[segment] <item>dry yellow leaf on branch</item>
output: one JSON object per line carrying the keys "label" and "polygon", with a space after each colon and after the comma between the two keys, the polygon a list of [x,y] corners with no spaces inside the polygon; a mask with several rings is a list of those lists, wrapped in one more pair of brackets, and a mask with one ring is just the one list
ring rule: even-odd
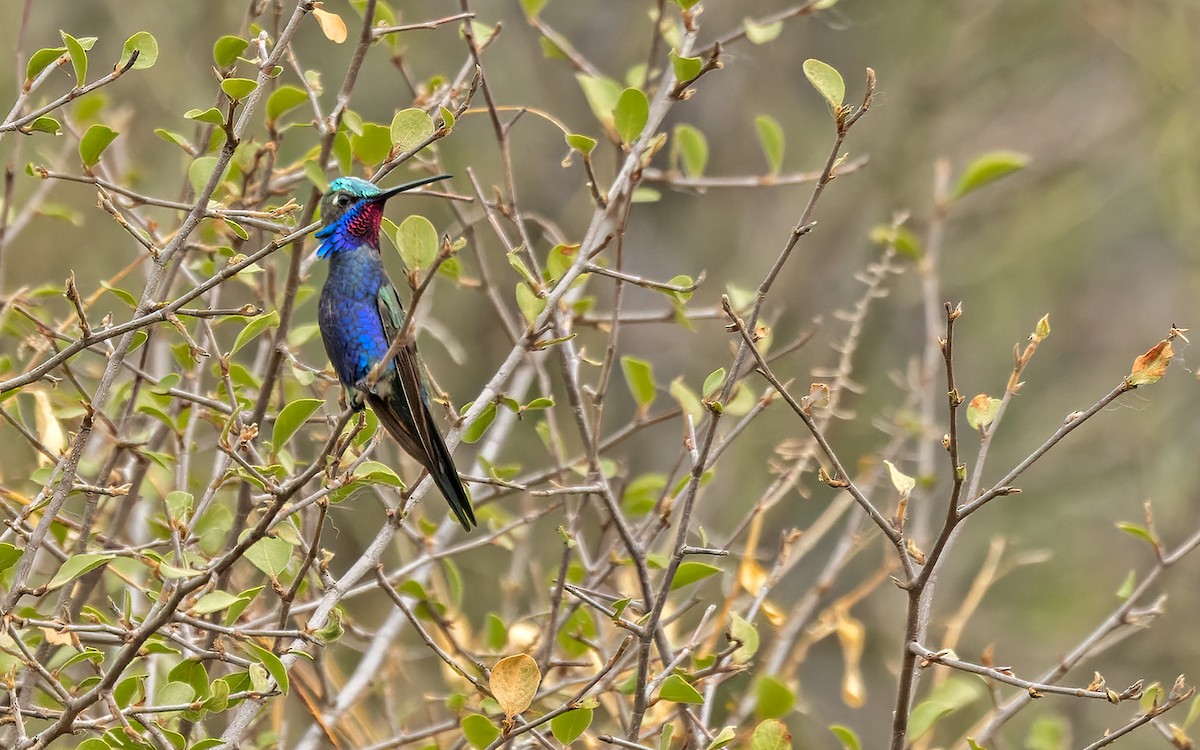
{"label": "dry yellow leaf on branch", "polygon": [[541,676],[536,661],[526,654],[518,654],[501,660],[492,669],[489,684],[494,696],[509,721],[529,708],[540,684]]}
{"label": "dry yellow leaf on branch", "polygon": [[331,41],[335,43],[340,44],[346,41],[348,35],[346,26],[344,22],[338,14],[326,11],[319,7],[314,7],[312,12],[324,35]]}

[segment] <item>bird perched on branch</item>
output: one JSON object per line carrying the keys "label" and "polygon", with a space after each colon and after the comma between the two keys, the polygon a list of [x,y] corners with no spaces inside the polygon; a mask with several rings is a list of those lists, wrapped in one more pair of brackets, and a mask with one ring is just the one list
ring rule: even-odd
{"label": "bird perched on branch", "polygon": [[384,190],[369,182],[351,176],[334,179],[322,200],[322,227],[314,234],[321,242],[316,255],[330,261],[329,273],[320,297],[318,322],[325,348],[341,382],[346,386],[356,410],[369,404],[386,430],[403,449],[427,469],[461,525],[469,531],[476,523],[470,501],[430,410],[417,350],[412,340],[402,342],[386,362],[392,343],[404,327],[405,313],[396,289],[388,278],[380,254],[379,236],[384,204],[393,195],[449,177],[440,174]]}

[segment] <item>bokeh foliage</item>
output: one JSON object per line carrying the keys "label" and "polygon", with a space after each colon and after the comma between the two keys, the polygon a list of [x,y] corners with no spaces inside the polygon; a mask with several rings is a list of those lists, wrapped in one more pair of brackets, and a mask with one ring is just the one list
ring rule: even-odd
{"label": "bokeh foliage", "polygon": [[[0,538],[5,746],[205,748],[240,739],[240,747],[493,746],[538,718],[544,744],[634,742],[651,747],[882,746],[891,736],[906,607],[896,553],[837,483],[852,478],[887,516],[907,503],[913,565],[932,548],[953,482],[944,454],[946,380],[932,340],[945,335],[942,301],[963,301],[954,341],[963,458],[972,470],[982,427],[1003,407],[983,489],[1130,374],[1130,361],[1194,316],[1196,295],[1195,39],[1200,13],[1188,0],[947,3],[925,9],[860,2],[414,2],[30,3],[6,5],[0,51],[15,82],[0,139],[6,166],[0,246],[0,499],[8,526]],[[1175,338],[1176,364],[1162,381],[1121,396],[1035,463],[1013,494],[968,517],[940,570],[928,648],[953,635],[955,657],[1036,678],[1128,601],[1129,616],[1064,679],[1083,688],[1100,671],[1118,692],[1139,678],[1166,686],[1135,703],[1046,697],[997,729],[1010,745],[1079,747],[1165,699],[1176,674],[1194,663],[1195,560],[1161,561],[1196,532],[1195,387],[1185,339]],[[315,294],[324,275],[303,235],[332,176],[357,173],[391,183],[440,169],[455,174],[441,198],[409,196],[390,207],[383,249],[399,286],[427,284],[417,305],[422,352],[485,528],[457,536],[438,498],[410,492],[418,468],[377,436],[375,419],[345,414],[315,329]],[[921,748],[976,735],[991,715],[988,688],[1012,697],[1014,688],[931,665],[917,686],[908,737]],[[796,398],[802,396],[848,472],[839,478],[803,423],[754,369],[720,297],[725,294]],[[810,206],[818,225],[797,240],[758,313],[754,295]],[[879,76],[870,110],[831,154],[838,128],[862,104],[867,65]],[[1001,407],[1013,360],[1038,339],[1021,391]],[[838,178],[819,181],[828,156]]]}

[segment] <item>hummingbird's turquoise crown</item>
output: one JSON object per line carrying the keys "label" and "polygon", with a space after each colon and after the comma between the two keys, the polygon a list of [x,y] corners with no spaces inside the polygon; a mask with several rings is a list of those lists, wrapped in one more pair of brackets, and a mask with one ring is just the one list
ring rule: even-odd
{"label": "hummingbird's turquoise crown", "polygon": [[373,183],[353,176],[337,177],[330,183],[329,192],[333,193],[340,192],[345,192],[357,198],[369,198],[379,195],[382,191]]}

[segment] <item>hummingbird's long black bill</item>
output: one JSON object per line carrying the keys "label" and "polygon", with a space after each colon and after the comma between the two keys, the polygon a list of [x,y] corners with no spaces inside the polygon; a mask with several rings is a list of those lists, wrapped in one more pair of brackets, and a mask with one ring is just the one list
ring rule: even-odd
{"label": "hummingbird's long black bill", "polygon": [[382,202],[397,194],[417,188],[427,184],[451,178],[451,174],[442,174],[423,178],[387,189],[370,199],[375,202]]}

